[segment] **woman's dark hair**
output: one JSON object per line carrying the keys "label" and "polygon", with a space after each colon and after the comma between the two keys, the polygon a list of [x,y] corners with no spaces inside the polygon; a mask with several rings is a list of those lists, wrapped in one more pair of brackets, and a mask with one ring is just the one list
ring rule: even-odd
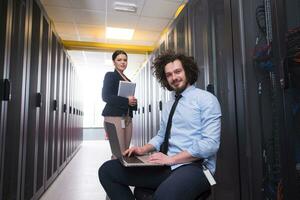
{"label": "woman's dark hair", "polygon": [[127,56],[125,57],[128,57],[126,52],[122,50],[116,50],[112,55],[112,60],[114,61],[118,55],[123,54]]}
{"label": "woman's dark hair", "polygon": [[181,63],[185,72],[186,77],[189,84],[191,85],[195,83],[197,81],[198,77],[198,68],[196,62],[195,62],[193,57],[186,56],[183,54],[177,54],[172,51],[169,50],[162,53],[157,57],[155,59],[152,65],[153,73],[156,78],[163,88],[167,88],[169,91],[173,90],[168,83],[165,73],[165,67],[168,63],[173,62],[178,59]]}

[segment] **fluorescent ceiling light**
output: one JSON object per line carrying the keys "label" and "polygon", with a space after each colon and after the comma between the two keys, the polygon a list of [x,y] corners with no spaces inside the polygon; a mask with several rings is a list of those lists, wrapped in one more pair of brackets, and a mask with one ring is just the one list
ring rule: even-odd
{"label": "fluorescent ceiling light", "polygon": [[136,13],[137,9],[137,8],[136,4],[129,3],[119,2],[115,2],[114,5],[114,10],[118,11],[127,12]]}
{"label": "fluorescent ceiling light", "polygon": [[134,29],[117,28],[110,27],[106,27],[106,38],[111,39],[115,39],[130,40],[132,39],[134,31]]}

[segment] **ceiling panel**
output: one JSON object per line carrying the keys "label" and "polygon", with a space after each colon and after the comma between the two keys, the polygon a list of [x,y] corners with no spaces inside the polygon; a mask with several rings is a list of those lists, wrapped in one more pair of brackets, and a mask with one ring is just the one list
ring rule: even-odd
{"label": "ceiling panel", "polygon": [[155,18],[145,17],[140,17],[139,22],[138,20],[137,26],[136,28],[138,29],[154,31],[158,31],[161,32],[168,24],[170,20],[168,19]]}
{"label": "ceiling panel", "polygon": [[114,13],[108,14],[107,19],[107,26],[123,28],[131,28],[135,29],[139,19],[139,17],[135,15],[123,13],[124,12],[120,12],[118,13]]}
{"label": "ceiling panel", "polygon": [[60,7],[54,6],[46,6],[46,9],[49,17],[55,22],[73,22],[74,20],[73,10],[69,8]]}
{"label": "ceiling panel", "polygon": [[58,33],[65,34],[75,33],[76,35],[76,28],[74,24],[75,23],[66,23],[56,22],[55,25],[55,29]]}
{"label": "ceiling panel", "polygon": [[161,18],[172,19],[177,9],[181,4],[180,2],[175,2],[163,0],[147,0],[144,7],[142,14],[142,16],[158,18]]}
{"label": "ceiling panel", "polygon": [[71,4],[73,8],[76,8],[90,10],[105,11],[106,9],[106,0],[71,0]]}
{"label": "ceiling panel", "polygon": [[161,34],[160,32],[148,31],[136,30],[138,31],[135,31],[133,39],[135,40],[142,41],[152,41],[153,43],[153,44],[157,41],[158,41],[159,38]]}
{"label": "ceiling panel", "polygon": [[78,9],[73,11],[74,13],[74,20],[76,23],[85,24],[96,25],[100,25],[105,26],[105,12],[98,11],[82,10]]}
{"label": "ceiling panel", "polygon": [[80,36],[81,37],[87,37],[91,36],[99,39],[104,38],[105,38],[105,32],[103,27],[101,26],[97,26],[87,25],[79,24],[81,25],[77,25],[77,29]]}

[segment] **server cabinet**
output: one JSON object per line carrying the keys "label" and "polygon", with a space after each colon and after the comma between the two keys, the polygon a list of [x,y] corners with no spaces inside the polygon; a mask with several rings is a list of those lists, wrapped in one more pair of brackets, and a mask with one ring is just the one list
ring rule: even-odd
{"label": "server cabinet", "polygon": [[70,90],[69,95],[69,104],[71,108],[71,113],[69,115],[69,119],[68,128],[69,126],[68,137],[67,154],[69,158],[70,158],[72,151],[72,135],[74,130],[73,129],[73,123],[75,111],[73,95],[74,86],[73,83],[73,67],[70,62],[70,79],[69,86]]}
{"label": "server cabinet", "polygon": [[132,141],[133,145],[138,146],[138,140],[139,142],[138,136],[140,133],[140,129],[139,131],[140,125],[140,121],[139,123],[140,117],[139,111],[140,109],[140,103],[141,103],[139,99],[139,86],[140,88],[139,76],[137,76],[135,82],[136,80],[136,91],[135,95],[138,100],[138,104],[137,111],[134,111],[134,115],[133,120],[134,120],[133,127],[133,136]]}
{"label": "server cabinet", "polygon": [[148,97],[144,99],[144,106],[145,114],[144,112],[145,120],[145,127],[144,142],[142,143],[146,144],[148,141],[149,136],[150,132],[149,131],[150,127],[149,110],[149,83],[150,85],[149,81],[148,76],[149,78],[149,74],[148,70],[149,70],[148,62],[146,62],[144,69],[144,88],[148,88],[144,90],[144,97]]}
{"label": "server cabinet", "polygon": [[76,109],[74,103],[74,85],[75,87],[74,80],[74,68],[72,64],[70,62],[70,92],[69,96],[70,100],[69,100],[72,111],[70,115],[69,124],[69,130],[68,137],[69,139],[68,144],[69,142],[68,149],[68,156],[71,157],[72,153],[73,140],[73,136],[75,133],[74,122]]}
{"label": "server cabinet", "polygon": [[63,99],[63,93],[64,87],[63,89],[64,77],[64,64],[63,49],[62,45],[58,44],[58,58],[57,81],[57,85],[58,83],[57,90],[57,102],[58,106],[56,114],[56,131],[58,143],[57,144],[57,162],[56,166],[59,173],[59,167],[62,163],[61,160],[62,138],[63,126],[62,128],[64,111],[65,109]]}
{"label": "server cabinet", "polygon": [[70,61],[68,56],[66,53],[66,83],[65,87],[66,87],[65,99],[66,107],[67,107],[65,123],[64,142],[64,160],[65,164],[64,165],[69,161],[68,153],[69,139],[69,133],[70,129],[69,128],[70,116],[72,112],[72,108],[70,104],[70,89],[71,91],[70,82],[70,71],[71,73]]}
{"label": "server cabinet", "polygon": [[147,127],[146,108],[147,99],[145,98],[146,96],[146,90],[143,88],[147,88],[145,77],[146,77],[146,71],[145,66],[142,70],[141,83],[143,89],[141,90],[142,106],[142,111],[141,109],[142,115],[142,132],[141,130],[142,136],[141,134],[142,140],[141,145],[143,145],[145,144],[146,132],[147,131],[146,128]]}
{"label": "server cabinet", "polygon": [[23,139],[24,123],[25,91],[26,60],[27,46],[25,38],[27,34],[28,29],[26,21],[26,2],[24,1],[14,0],[16,1],[10,1],[11,7],[9,11],[12,15],[11,44],[8,48],[10,52],[10,66],[8,72],[9,76],[8,76],[11,83],[11,98],[7,105],[7,115],[6,128],[3,136],[2,149],[2,174],[3,179],[2,199],[20,199],[21,175],[21,170],[22,154],[21,154],[23,147],[22,143]]}
{"label": "server cabinet", "polygon": [[25,162],[24,161],[25,168],[25,176],[24,197],[26,200],[31,198],[35,192],[37,175],[37,160],[39,132],[40,124],[39,124],[41,101],[40,85],[41,79],[41,64],[42,40],[42,29],[41,12],[37,4],[33,2],[30,21],[31,26],[30,30],[31,38],[29,41],[28,55],[29,59],[28,61],[29,65],[27,72],[28,88],[27,86],[28,101],[27,105],[25,112],[27,115],[27,128],[25,136],[23,154],[24,152]]}
{"label": "server cabinet", "polygon": [[46,176],[45,174],[46,182],[45,184],[47,188],[49,182],[55,173],[56,169],[57,169],[56,165],[57,155],[57,142],[58,142],[57,138],[56,119],[56,115],[58,107],[57,103],[57,89],[58,83],[57,85],[58,64],[59,66],[58,59],[58,45],[56,37],[54,33],[52,31],[51,38],[51,61],[50,86],[50,94],[49,121],[49,130],[47,140],[47,151],[46,155],[47,161],[46,167],[47,165]]}
{"label": "server cabinet", "polygon": [[174,50],[175,48],[175,29],[173,28],[168,32],[167,37],[167,49],[170,50]]}
{"label": "server cabinet", "polygon": [[278,114],[284,113],[279,119],[280,121],[278,129],[281,131],[279,137],[280,165],[281,169],[280,174],[274,185],[277,192],[276,198],[288,199],[295,200],[300,198],[300,194],[299,190],[300,186],[300,131],[299,122],[300,116],[299,112],[300,98],[300,87],[299,83],[300,73],[300,18],[299,12],[300,2],[296,0],[285,1],[279,0],[274,0],[271,7],[272,17],[272,28],[273,38],[272,45],[274,59],[275,71],[277,74],[278,98],[280,98],[277,103],[282,103],[282,107],[278,107]]}
{"label": "server cabinet", "polygon": [[64,110],[63,95],[63,71],[64,67],[63,62],[64,64],[63,55],[63,49],[61,44],[57,44],[57,75],[56,100],[57,108],[55,114],[55,119],[56,117],[55,124],[55,134],[54,159],[54,167],[53,171],[59,171],[59,167],[61,164],[61,156],[62,136],[62,130],[63,132],[62,126],[62,122]]}
{"label": "server cabinet", "polygon": [[[45,190],[58,174],[58,168],[62,169],[76,150],[82,139],[82,118],[78,118],[78,134],[74,127],[74,114],[84,114],[75,108],[75,101],[74,80],[75,72],[70,70],[71,63],[67,59],[66,53],[63,48],[61,43],[55,34],[51,34],[52,30],[47,15],[42,8],[39,1],[31,0],[17,0],[7,1],[0,1],[1,16],[0,23],[0,92],[1,103],[0,111],[0,198],[5,200],[38,199]],[[72,113],[67,113],[69,104],[72,108]],[[73,115],[68,123],[67,114]],[[76,138],[70,134],[76,131]]]}
{"label": "server cabinet", "polygon": [[[166,50],[166,44],[165,39],[159,46],[159,50],[158,48],[159,52],[162,52]],[[152,55],[153,55],[153,54],[152,53]]]}
{"label": "server cabinet", "polygon": [[61,112],[62,112],[61,124],[60,141],[60,151],[59,172],[63,169],[65,161],[65,142],[66,124],[66,118],[68,113],[68,109],[66,101],[66,94],[67,76],[67,60],[65,52],[62,51],[62,57],[61,64],[62,70],[62,86],[61,84],[62,90],[62,101],[61,99],[62,108]]}
{"label": "server cabinet", "polygon": [[176,52],[188,54],[189,53],[189,49],[190,43],[189,45],[188,30],[188,9],[184,9],[179,15],[176,19],[174,23],[176,23],[176,35],[175,39],[176,45]]}
{"label": "server cabinet", "polygon": [[[159,129],[161,118],[161,113],[163,105],[163,94],[164,90],[161,86],[157,81],[155,77],[157,87],[156,94],[158,102],[157,107],[158,105],[158,111],[159,109],[157,116],[157,129]],[[153,61],[159,54],[160,53],[166,50],[166,44],[165,46],[166,41],[162,42],[158,50],[154,51],[153,56]]]}
{"label": "server cabinet", "polygon": [[271,1],[253,1],[251,2],[235,3],[232,8],[232,12],[234,20],[232,24],[233,30],[233,43],[235,67],[235,74],[237,97],[236,96],[237,108],[237,127],[239,134],[239,158],[241,185],[241,199],[280,199],[282,195],[282,181],[284,177],[283,171],[284,157],[280,149],[286,149],[283,145],[284,137],[282,137],[284,132],[283,104],[281,100],[282,91],[280,84],[280,64],[275,64],[275,60],[280,57],[274,54],[275,46],[274,33],[278,31],[273,25],[279,22],[272,23],[274,11],[271,7]]}
{"label": "server cabinet", "polygon": [[202,0],[200,1],[191,1],[188,6],[190,43],[191,54],[197,62],[199,69],[199,77],[196,86],[200,88],[205,89],[216,95],[221,105],[222,115],[221,146],[217,158],[216,178],[218,183],[214,189],[213,195],[213,199],[240,199],[240,186],[238,148],[237,140],[238,136],[236,130],[235,89],[232,48],[232,37],[230,4],[224,3],[224,1],[214,0],[212,1]]}
{"label": "server cabinet", "polygon": [[[138,145],[141,146],[143,142],[144,126],[144,119],[143,108],[144,104],[143,95],[143,89],[141,89],[145,86],[143,84],[143,80],[144,80],[142,75],[140,75],[139,78],[139,85],[140,89],[139,92],[139,96],[140,98],[138,99],[141,99],[139,103],[140,107],[139,105],[139,115],[140,115],[139,119],[140,121],[139,126],[139,130]],[[140,73],[143,74],[143,70],[141,70]]]}
{"label": "server cabinet", "polygon": [[64,155],[65,159],[64,159],[66,163],[69,161],[68,153],[69,141],[69,135],[70,129],[69,124],[70,126],[70,120],[72,112],[72,107],[70,103],[70,93],[71,89],[70,86],[70,76],[71,70],[69,57],[66,55],[66,76],[67,80],[66,81],[66,102],[67,108],[65,124],[65,131],[64,136],[65,134],[64,143]]}
{"label": "server cabinet", "polygon": [[208,51],[204,51],[208,49],[209,35],[208,28],[208,2],[204,0],[199,1],[193,1],[188,5],[189,11],[188,10],[189,16],[189,29],[188,33],[190,34],[191,50],[191,55],[193,55],[198,65],[199,71],[199,76],[196,85],[198,87],[204,89],[207,83],[207,71],[209,65],[208,60],[208,54],[207,56]]}
{"label": "server cabinet", "polygon": [[[139,102],[138,115],[139,113],[139,129],[138,134],[139,132],[138,139],[138,144],[139,146],[142,145],[142,141],[143,127],[143,115],[142,111],[143,103],[142,95],[143,81],[142,75],[140,75],[139,78],[139,92],[138,90],[139,95],[139,99],[142,99]],[[142,70],[139,72],[142,73]]]}
{"label": "server cabinet", "polygon": [[153,74],[154,70],[153,72],[152,64],[154,59],[154,57],[152,54],[149,59],[150,74],[151,88],[152,91],[151,92],[150,101],[152,102],[151,105],[151,115],[152,119],[151,132],[152,130],[150,137],[151,138],[156,135],[159,129],[159,103],[160,101],[158,97],[158,91],[160,86],[158,84]]}
{"label": "server cabinet", "polygon": [[47,158],[46,154],[48,146],[47,142],[48,138],[49,128],[49,98],[50,76],[51,69],[50,62],[50,37],[51,39],[49,21],[43,16],[41,20],[42,26],[42,40],[41,51],[42,49],[41,58],[41,76],[40,91],[41,97],[40,114],[40,118],[39,122],[40,126],[38,138],[37,161],[37,171],[36,192],[36,196],[40,196],[44,191],[44,187],[46,171],[46,164]]}
{"label": "server cabinet", "polygon": [[[270,152],[274,156],[278,158],[270,148],[270,144],[265,152],[265,139],[269,140],[271,135],[279,130],[271,127],[273,114],[274,119],[279,116],[275,113],[272,114],[272,89],[270,77],[271,71],[263,69],[254,61],[253,56],[259,47],[265,41],[260,41],[261,36],[257,26],[258,16],[261,17],[261,6],[264,6],[264,1],[254,1],[252,2],[245,2],[242,4],[236,4],[232,12],[236,16],[242,16],[241,20],[237,20],[233,22],[233,29],[235,33],[234,38],[235,73],[237,96],[237,104],[238,120],[237,127],[239,131],[239,142],[241,189],[241,199],[265,199],[267,197],[263,197],[263,193],[269,193],[271,188],[267,183],[270,176],[264,176],[263,158],[264,154],[271,159]],[[244,30],[238,36],[238,31],[243,27]]]}
{"label": "server cabinet", "polygon": [[[182,11],[173,22],[171,26],[169,27],[170,29],[167,34],[167,48],[168,50],[172,50],[179,53],[183,53],[188,54],[189,52],[189,48],[188,27],[188,13],[187,9],[183,9]],[[160,51],[164,49],[165,47],[164,48],[165,42],[161,43]]]}
{"label": "server cabinet", "polygon": [[0,103],[1,101],[0,108],[0,197],[2,197],[3,185],[3,165],[4,161],[3,159],[5,143],[5,136],[7,108],[7,101],[9,100],[10,90],[10,82],[7,72],[9,68],[10,62],[10,58],[11,24],[11,16],[9,10],[11,5],[11,1],[4,0],[0,2],[1,19],[0,17],[0,96]]}
{"label": "server cabinet", "polygon": [[[133,121],[132,119],[133,125],[133,129],[132,127],[133,133],[131,143],[132,145],[137,146],[137,143],[138,139],[137,141],[138,127],[138,118],[137,120],[138,116],[137,111],[133,111]],[[137,92],[135,94],[136,98],[137,96]],[[137,87],[138,88],[136,85],[136,91],[137,91]],[[138,85],[137,81],[136,82]]]}
{"label": "server cabinet", "polygon": [[148,110],[149,126],[149,132],[147,142],[152,138],[154,133],[152,132],[154,131],[153,128],[153,102],[151,97],[153,97],[153,91],[154,83],[152,81],[152,76],[153,78],[151,71],[152,73],[151,66],[151,61],[150,58],[147,64],[148,70],[148,79],[149,85],[148,96],[149,94],[148,103]]}

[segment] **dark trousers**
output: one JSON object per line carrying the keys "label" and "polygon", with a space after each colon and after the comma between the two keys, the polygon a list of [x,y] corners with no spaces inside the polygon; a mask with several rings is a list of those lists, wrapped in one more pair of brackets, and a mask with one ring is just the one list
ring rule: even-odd
{"label": "dark trousers", "polygon": [[134,200],[134,197],[129,187],[130,186],[144,187],[147,188],[156,189],[154,196],[154,200],[193,200],[202,193],[210,188],[210,186],[202,170],[201,164],[197,163],[182,166],[172,171],[168,166],[160,167],[125,167],[117,160],[111,160],[104,163],[99,169],[98,173],[100,182],[111,200]]}

